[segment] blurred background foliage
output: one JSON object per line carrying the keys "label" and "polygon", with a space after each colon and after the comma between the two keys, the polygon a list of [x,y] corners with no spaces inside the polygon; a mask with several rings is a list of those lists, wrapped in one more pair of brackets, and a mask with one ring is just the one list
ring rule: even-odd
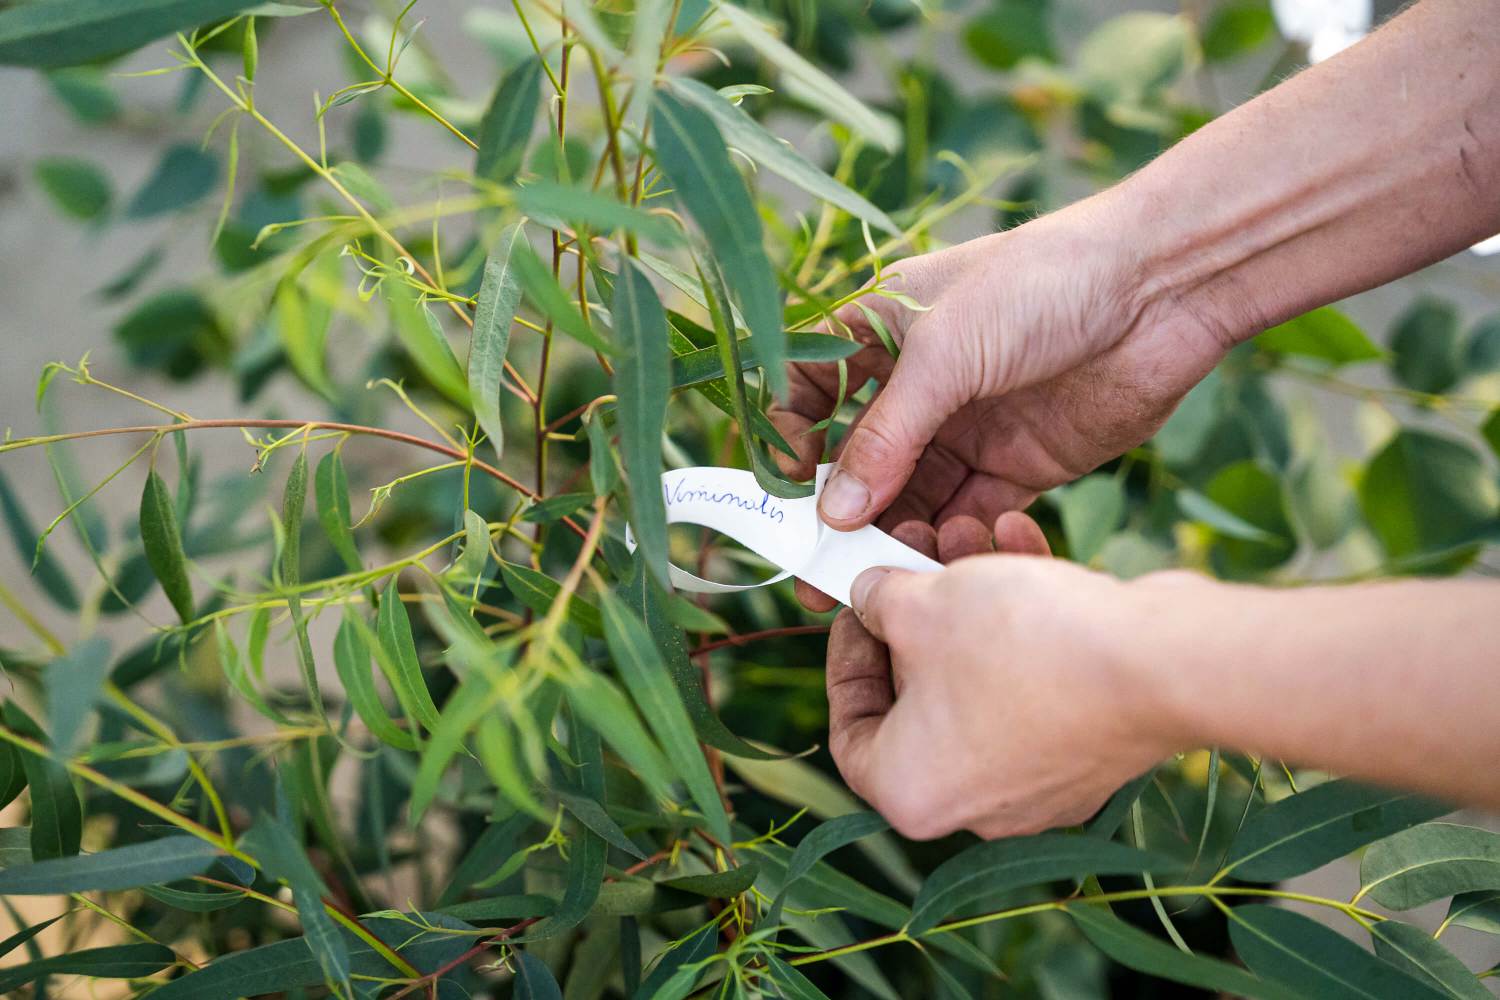
{"label": "blurred background foliage", "polygon": [[[691,836],[714,811],[691,794],[663,812],[618,733],[598,734],[551,699],[528,743],[441,729],[475,670],[508,667],[549,621],[581,670],[621,660],[621,646],[600,643],[597,599],[552,613],[582,543],[561,525],[616,482],[609,374],[583,341],[538,335],[578,319],[532,280],[506,357],[533,387],[551,349],[543,436],[524,394],[500,393],[501,471],[553,498],[540,504],[459,462],[427,468],[399,443],[356,435],[328,462],[325,432],[206,430],[149,439],[164,477],[137,508],[140,463],[76,506],[142,439],[59,442],[0,460],[0,505],[16,556],[3,587],[7,732],[88,769],[68,771],[10,740],[0,761],[0,867],[24,880],[25,862],[154,843],[152,878],[123,882],[67,871],[42,889],[75,893],[62,907],[5,893],[19,936],[0,944],[0,984],[41,995],[87,973],[114,996],[147,992],[173,973],[189,997],[381,989],[358,971],[440,996],[634,996],[706,994],[1065,997],[1162,995],[1162,976],[1218,991],[1331,995],[1230,933],[1248,926],[1319,964],[1409,987],[1393,970],[1419,950],[1424,987],[1463,997],[1485,989],[1428,936],[1374,935],[1379,960],[1258,914],[1227,920],[1214,899],[1123,898],[1102,927],[1054,910],[954,931],[947,947],[838,950],[903,928],[926,877],[973,842],[906,843],[872,825],[823,836],[866,834],[772,912],[819,959],[783,976],[771,909],[794,846],[821,822],[858,812],[823,750],[822,627],[780,586],[696,605],[659,595],[667,644],[687,641],[715,710],[733,733],[805,757],[762,760],[709,751],[710,766],[732,809],[734,846]],[[85,286],[11,288],[24,299],[77,298],[88,323],[61,336],[7,321],[8,359],[57,358],[39,393],[25,364],[6,365],[11,436],[159,420],[111,387],[151,397],[168,417],[338,422],[437,439],[473,425],[468,331],[452,319],[478,297],[516,177],[539,236],[613,227],[568,187],[609,176],[610,120],[585,53],[631,48],[633,5],[604,1],[576,31],[566,135],[557,136],[558,19],[536,3],[529,27],[506,5],[365,2],[267,3],[198,33],[193,56],[230,88],[172,62],[163,34],[243,13],[242,4],[180,3],[130,21],[95,3],[92,28],[27,40],[18,17],[57,0],[0,6],[0,58],[45,82],[5,115],[70,120],[69,142],[23,149],[24,184],[78,232],[77,253],[108,244]],[[713,86],[859,196],[866,219],[893,219],[897,237],[826,206],[747,147],[740,157],[792,329],[811,329],[825,306],[871,277],[869,246],[886,262],[1045,213],[1122,177],[1189,132],[1305,63],[1312,35],[1285,36],[1267,3],[1231,0],[1149,10],[1060,0],[787,2],[745,4],[783,38],[726,30],[675,51],[666,71]],[[1343,307],[1320,308],[1235,350],[1152,440],[1033,507],[1058,554],[1127,577],[1174,566],[1283,585],[1407,574],[1492,573],[1500,499],[1500,318],[1495,267],[1473,256]],[[1171,762],[1121,794],[1091,830],[1176,859],[1183,886],[1212,879],[1300,808],[1315,822],[1347,811],[1365,832],[1229,875],[1223,885],[1273,885],[1393,832],[1435,857],[1478,830],[1419,823],[1442,809],[1386,800],[1271,762],[1206,752]],[[722,366],[667,410],[666,465],[750,464]],[[716,344],[703,286],[662,258],[643,256],[672,318],[674,355]],[[744,580],[763,570],[733,546],[678,528],[669,539],[676,562]],[[227,832],[263,869],[163,842],[163,810]],[[967,897],[954,917],[1057,898],[1068,869]],[[149,137],[156,166],[130,177],[94,150],[119,135]],[[604,256],[591,276],[564,269],[609,329],[617,265]],[[182,973],[230,951],[257,955],[259,979],[189,981]],[[1452,904],[1452,923],[1479,934],[1500,932],[1493,900],[1475,893]],[[405,258],[350,227],[343,191],[400,236]],[[557,932],[516,949],[477,933],[550,914]],[[631,590],[618,510],[610,510],[600,573]],[[1174,944],[1250,965],[1249,984],[1173,960]],[[611,879],[582,911],[561,922],[584,859]],[[1079,861],[1084,893],[1129,893],[1139,878],[1104,874]],[[505,142],[505,112],[531,92],[543,102]],[[708,3],[673,4],[680,37],[701,28]],[[422,733],[454,744],[432,775]],[[399,948],[414,969],[384,964],[369,936]],[[474,624],[489,624],[497,653],[474,653]],[[618,222],[650,241],[647,219]],[[1373,848],[1369,882],[1387,877]]]}

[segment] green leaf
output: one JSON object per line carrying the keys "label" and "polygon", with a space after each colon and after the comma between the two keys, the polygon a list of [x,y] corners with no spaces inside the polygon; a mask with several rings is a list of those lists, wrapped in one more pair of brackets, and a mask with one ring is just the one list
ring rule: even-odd
{"label": "green leaf", "polygon": [[901,142],[901,131],[895,122],[886,115],[873,111],[828,75],[816,67],[779,39],[755,16],[730,3],[717,1],[714,5],[716,13],[737,37],[780,71],[782,88],[801,102],[813,108],[827,118],[840,122],[887,153],[895,153]]}
{"label": "green leaf", "polygon": [[515,981],[512,995],[515,1000],[562,1000],[563,994],[556,979],[544,961],[529,950],[518,950],[515,954],[516,963]]}
{"label": "green leaf", "polygon": [[347,478],[339,449],[335,449],[324,456],[319,462],[314,477],[315,503],[318,520],[327,538],[350,572],[359,572],[364,568],[353,538]]}
{"label": "green leaf", "polygon": [[[88,221],[100,218],[107,214],[112,200],[112,189],[108,177],[97,167],[90,162],[77,157],[47,157],[37,163],[35,169],[36,179],[60,211],[76,219]],[[0,10],[0,18],[4,18],[4,12]]]}
{"label": "green leaf", "polygon": [[[833,362],[847,358],[862,349],[864,345],[850,339],[829,334],[811,333],[787,333],[787,362]],[[672,389],[680,389],[724,378],[724,366],[717,346],[676,355],[672,360]],[[743,339],[739,344],[741,370],[748,371],[762,366],[754,344]]]}
{"label": "green leaf", "polygon": [[[761,222],[745,184],[730,160],[722,137],[710,117],[666,92],[660,92],[653,108],[654,133],[658,165],[671,181],[677,197],[700,226],[746,320],[769,384],[778,395],[786,391],[785,340],[778,289],[764,246]],[[728,5],[721,5],[720,11],[736,10]]]}
{"label": "green leaf", "polygon": [[889,829],[889,823],[875,812],[863,811],[841,816],[825,821],[805,836],[794,851],[788,864],[782,890],[808,873],[813,865],[834,851],[857,841]]}
{"label": "green leaf", "polygon": [[[607,844],[603,838],[585,825],[574,832],[569,849],[567,879],[563,897],[555,914],[541,925],[528,933],[528,939],[552,936],[570,929],[585,920],[598,898],[606,870]],[[577,762],[577,774],[584,796],[596,800],[602,800],[606,794],[601,742],[599,732],[575,718],[571,733],[570,747]]]}
{"label": "green leaf", "polygon": [[0,745],[0,810],[16,799],[26,786],[26,777],[20,750],[8,742]]}
{"label": "green leaf", "polygon": [[670,798],[670,790],[673,779],[672,769],[660,750],[639,721],[630,703],[616,685],[600,674],[580,669],[568,682],[568,699],[576,714],[597,730],[653,793],[664,798]]}
{"label": "green leaf", "polygon": [[1357,514],[1357,505],[1353,487],[1341,473],[1334,458],[1320,447],[1307,452],[1292,468],[1287,481],[1288,513],[1302,535],[1318,549],[1328,549],[1341,540],[1352,526]]}
{"label": "green leaf", "polygon": [[595,496],[607,496],[613,491],[619,480],[618,467],[603,416],[597,411],[587,417],[586,428],[590,449],[589,467],[591,484]]}
{"label": "green leaf", "polygon": [[377,620],[379,645],[384,655],[380,659],[380,664],[405,712],[429,730],[436,728],[439,714],[426,684],[416,650],[409,617],[400,596],[397,584],[393,580],[381,597]]}
{"label": "green leaf", "polygon": [[58,560],[44,547],[39,545],[39,536],[19,499],[12,490],[7,479],[0,474],[0,507],[18,557],[31,565],[31,576],[52,601],[62,610],[73,611],[78,608],[78,598],[70,578]]}
{"label": "green leaf", "polygon": [[223,851],[216,846],[192,836],[180,835],[103,851],[94,854],[50,859],[0,870],[0,895],[47,895],[97,891],[118,891],[185,878],[204,872]]}
{"label": "green leaf", "polygon": [[710,117],[730,146],[738,149],[764,168],[782,177],[816,198],[829,203],[887,233],[896,234],[900,231],[888,215],[860,195],[812,164],[792,147],[771,133],[747,113],[712,88],[688,77],[676,77],[665,80],[664,85],[677,97],[692,104]]}
{"label": "green leaf", "polygon": [[1371,927],[1372,939],[1377,956],[1444,994],[1459,1000],[1493,1000],[1493,996],[1465,965],[1430,935],[1416,927],[1394,920],[1385,920]]}
{"label": "green leaf", "polygon": [[25,4],[0,10],[0,64],[45,67],[79,65],[124,52],[171,33],[230,16],[255,5],[260,0],[53,0],[40,4]]}
{"label": "green leaf", "polygon": [[173,964],[177,958],[171,949],[158,944],[137,943],[79,950],[30,962],[0,970],[0,993],[8,994],[26,984],[48,975],[78,975],[95,978],[130,979],[145,978]]}
{"label": "green leaf", "polygon": [[62,917],[60,915],[22,929],[0,942],[0,958],[2,958],[30,940]]}
{"label": "green leaf", "polygon": [[962,37],[967,49],[982,63],[996,69],[1011,69],[1024,58],[1038,58],[1055,62],[1049,22],[1049,5],[1041,0],[997,0],[965,26]]}
{"label": "green leaf", "polygon": [[390,279],[383,284],[393,323],[393,331],[409,357],[431,386],[465,411],[472,411],[466,375],[456,358],[450,344],[437,319],[426,304],[420,301],[415,290],[401,281]]}
{"label": "green leaf", "polygon": [[1107,907],[1080,902],[1066,909],[1088,941],[1115,962],[1146,975],[1164,978],[1223,995],[1278,999],[1291,996],[1284,988],[1264,981],[1236,966],[1203,955],[1185,954],[1172,945],[1110,914]]}
{"label": "green leaf", "polygon": [[767,957],[767,963],[771,974],[770,979],[780,996],[788,1000],[828,1000],[827,996],[820,990],[805,976],[793,966],[772,954]]}
{"label": "green leaf", "polygon": [[1096,28],[1080,45],[1076,57],[1077,72],[1084,87],[1106,104],[1118,102],[1131,103],[1139,102],[1175,82],[1196,65],[1200,55],[1193,27],[1186,17],[1152,12],[1132,12],[1115,17]]}
{"label": "green leaf", "polygon": [[632,696],[664,750],[675,773],[683,780],[714,835],[722,844],[731,841],[729,825],[721,797],[699,746],[690,718],[646,628],[616,595],[606,592],[600,598],[606,639],[615,664]]}
{"label": "green leaf", "polygon": [[520,302],[521,290],[518,276],[512,262],[517,245],[526,239],[523,223],[517,222],[503,231],[486,259],[476,302],[473,332],[467,370],[467,382],[477,422],[488,438],[497,458],[503,457],[504,438],[501,411],[501,386],[510,337],[510,328]]}
{"label": "green leaf", "polygon": [[268,877],[285,882],[291,889],[298,916],[303,928],[307,944],[318,961],[325,982],[342,985],[345,991],[349,990],[350,960],[347,946],[334,921],[324,909],[322,899],[327,890],[298,841],[288,829],[274,818],[264,815],[240,840],[241,847],[260,861],[263,870]]}
{"label": "green leaf", "polygon": [[1463,350],[1458,311],[1452,303],[1425,296],[1418,299],[1397,321],[1391,342],[1393,354],[1392,368],[1399,381],[1410,388],[1427,393],[1441,393],[1452,387],[1463,374],[1462,363]]}
{"label": "green leaf", "polygon": [[1370,1000],[1431,1000],[1442,995],[1373,955],[1340,934],[1297,912],[1265,905],[1249,905],[1233,908],[1228,926],[1235,950],[1251,971],[1265,979],[1285,984],[1305,996],[1340,1000],[1359,998]]}
{"label": "green leaf", "polygon": [[1500,889],[1500,834],[1478,828],[1442,823],[1429,823],[1410,828],[1372,846],[1362,857],[1360,869],[1362,892],[1390,909],[1405,910],[1458,893]]}
{"label": "green leaf", "polygon": [[1217,8],[1210,18],[1201,39],[1204,58],[1211,63],[1231,60],[1255,50],[1276,35],[1276,26],[1271,10],[1266,0],[1234,0]]}
{"label": "green leaf", "polygon": [[[226,1000],[296,991],[298,987],[315,987],[325,982],[322,967],[310,949],[306,936],[226,954],[202,968],[173,980],[153,992],[155,1000]],[[361,916],[361,924],[380,940],[401,954],[411,965],[424,972],[434,971],[462,955],[473,944],[473,936],[440,932],[472,930],[469,924],[440,913],[423,913],[420,918],[442,930],[423,933],[410,916],[400,919],[371,916]],[[350,975],[387,980],[401,975],[368,943],[339,928],[338,933],[348,952]]]}
{"label": "green leaf", "polygon": [[1453,897],[1445,920],[1457,925],[1491,934],[1500,935],[1500,892],[1477,891],[1458,894]]}
{"label": "green leaf", "polygon": [[1500,370],[1500,312],[1483,318],[1475,324],[1468,334],[1464,366],[1465,374],[1474,375],[1490,374]]}
{"label": "green leaf", "polygon": [[414,749],[416,744],[411,735],[402,730],[389,716],[374,684],[370,651],[365,639],[365,632],[355,620],[359,613],[351,606],[346,606],[344,616],[334,639],[334,661],[340,680],[356,712],[375,737],[384,743],[402,749]]}
{"label": "green leaf", "polygon": [[133,365],[163,373],[174,379],[185,379],[199,373],[209,361],[228,357],[228,349],[226,335],[213,311],[197,292],[187,288],[170,288],[151,295],[142,301],[115,326],[113,335],[127,353]]}
{"label": "green leaf", "polygon": [[663,247],[682,243],[682,232],[664,216],[656,215],[589,188],[535,180],[515,193],[516,207],[525,214],[551,224],[562,223],[570,224],[576,229],[586,229],[605,234],[620,230],[631,232]]}
{"label": "green leaf", "polygon": [[[30,793],[31,823],[29,838],[31,858],[36,861],[74,856],[79,854],[82,822],[82,809],[66,768],[59,762],[18,748]],[[14,701],[6,701],[0,712],[6,725],[20,735],[45,743],[47,738],[33,720]]]}
{"label": "green leaf", "polygon": [[1024,838],[1007,838],[974,845],[938,866],[925,881],[914,902],[906,930],[913,936],[920,936],[949,915],[1012,890],[1060,879],[1109,874],[1162,873],[1180,866],[1168,859],[1113,842],[1088,837],[1057,834],[1043,834]]}
{"label": "green leaf", "polygon": [[492,686],[487,676],[476,672],[470,674],[445,702],[441,715],[430,728],[431,738],[423,752],[417,773],[412,780],[409,807],[410,823],[415,827],[437,794],[438,784],[452,759],[459,752],[470,733],[493,707],[489,702]]}
{"label": "green leaf", "polygon": [[280,582],[283,588],[295,635],[298,663],[309,704],[321,719],[325,716],[313,654],[297,588],[301,580],[301,533],[305,507],[307,480],[308,475],[306,453],[305,449],[298,451],[284,487],[282,506],[282,547],[278,566]]}
{"label": "green leaf", "polygon": [[1238,878],[1258,882],[1275,882],[1308,872],[1385,837],[1445,814],[1451,808],[1431,799],[1376,788],[1345,779],[1326,782],[1276,802],[1248,819],[1234,839],[1224,866]]}
{"label": "green leaf", "polygon": [[549,523],[557,521],[576,512],[590,503],[595,495],[590,493],[569,493],[554,495],[538,502],[527,508],[521,516],[521,520],[532,523]]}
{"label": "green leaf", "polygon": [[600,803],[588,797],[559,791],[555,793],[560,803],[580,822],[613,846],[639,860],[644,860],[646,855],[625,833]]}
{"label": "green leaf", "polygon": [[675,877],[661,880],[659,884],[670,889],[708,898],[729,900],[747,891],[754,883],[759,872],[759,866],[751,862],[726,871]]}
{"label": "green leaf", "polygon": [[292,281],[286,281],[278,286],[274,300],[274,315],[277,334],[292,368],[307,385],[326,399],[335,399],[337,394],[328,377],[325,360],[328,333],[333,315],[332,310],[325,302],[313,300]]}
{"label": "green leaf", "polygon": [[80,66],[53,70],[45,74],[54,94],[65,103],[78,121],[92,126],[116,120],[121,114],[121,103],[109,85],[108,74],[98,66]]}
{"label": "green leaf", "polygon": [[1478,452],[1458,440],[1409,427],[1398,432],[1368,465],[1359,487],[1359,497],[1366,519],[1388,555],[1399,558],[1440,551],[1477,541],[1491,525],[1500,502],[1500,495]]}
{"label": "green leaf", "polygon": [[692,720],[699,740],[731,756],[762,760],[777,760],[784,756],[752,745],[731,732],[714,711],[705,694],[701,672],[689,661],[681,627],[672,620],[667,610],[666,594],[645,569],[640,559],[636,557],[632,577],[624,591],[625,600],[646,625],[660,656],[669,670],[683,702]]}
{"label": "green leaf", "polygon": [[1333,367],[1383,358],[1386,354],[1370,341],[1360,328],[1342,312],[1332,307],[1321,307],[1266,331],[1255,340],[1261,350],[1277,354],[1297,355],[1326,361]]}
{"label": "green leaf", "polygon": [[[505,561],[501,566],[502,577],[506,586],[521,603],[538,614],[545,615],[550,609],[561,590],[560,585],[550,577],[526,566]],[[603,637],[603,628],[598,608],[572,593],[566,614],[570,621],[590,636]]]}
{"label": "green leaf", "polygon": [[631,524],[646,566],[658,581],[667,581],[668,551],[665,503],[661,490],[662,436],[669,391],[669,352],[665,314],[650,282],[633,261],[625,258],[613,297],[615,328],[626,350],[616,367],[614,377],[621,451],[630,487]]}
{"label": "green leaf", "polygon": [[196,145],[179,144],[169,147],[151,175],[133,197],[125,209],[126,216],[133,219],[149,218],[188,208],[212,192],[218,181],[219,165],[216,158]]}
{"label": "green leaf", "polygon": [[1088,564],[1121,524],[1126,510],[1126,499],[1122,482],[1113,474],[1100,473],[1087,476],[1073,484],[1057,491],[1057,505],[1071,556],[1077,562]]}
{"label": "green leaf", "polygon": [[147,560],[168,599],[184,624],[194,618],[194,605],[181,536],[172,499],[163,481],[153,468],[148,473],[141,501],[139,519],[140,533]]}
{"label": "green leaf", "polygon": [[502,79],[480,121],[475,173],[479,177],[500,184],[509,184],[523,161],[533,127],[539,102],[543,67],[540,58],[528,58],[517,65]]}
{"label": "green leaf", "polygon": [[47,719],[54,751],[65,758],[75,753],[88,718],[94,709],[109,673],[110,661],[110,645],[107,639],[95,636],[80,643],[67,653],[48,664],[44,675],[47,695]]}
{"label": "green leaf", "polygon": [[557,329],[591,350],[605,354],[615,354],[615,348],[597,333],[550,269],[529,244],[523,241],[514,245],[511,260],[527,298]]}
{"label": "green leaf", "polygon": [[[1286,514],[1282,485],[1278,477],[1255,460],[1247,459],[1227,466],[1217,472],[1205,487],[1204,496],[1208,504],[1202,503],[1196,495],[1178,495],[1179,507],[1212,526],[1220,537],[1215,540],[1215,566],[1223,574],[1239,577],[1269,570],[1286,561],[1295,551],[1292,528]],[[1209,504],[1228,515],[1209,520],[1212,509]]]}

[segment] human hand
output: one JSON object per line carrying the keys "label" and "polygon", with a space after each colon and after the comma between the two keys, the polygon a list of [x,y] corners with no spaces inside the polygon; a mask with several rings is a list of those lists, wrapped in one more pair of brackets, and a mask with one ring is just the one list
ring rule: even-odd
{"label": "human hand", "polygon": [[[820,515],[833,528],[849,531],[879,518],[882,528],[914,519],[934,525],[961,513],[990,525],[1001,512],[1025,508],[1040,492],[1074,479],[1152,436],[1186,392],[1212,368],[1230,346],[1229,338],[1207,328],[1188,313],[1153,297],[1129,252],[1104,234],[1121,231],[1120,211],[1101,196],[1009,231],[889,265],[887,283],[929,308],[924,313],[875,294],[859,299],[880,317],[901,349],[894,362],[862,312],[852,303],[835,316],[868,346],[848,359],[850,389],[873,377],[883,386],[844,438],[837,466],[820,499]],[[837,364],[791,365],[789,394],[770,417],[798,453],[797,460],[777,453],[782,470],[795,478],[810,478],[823,449],[823,436],[808,429],[827,416],[838,391]],[[811,610],[830,610],[833,600],[800,583],[797,594]]]}
{"label": "human hand", "polygon": [[986,838],[1025,834],[1082,822],[1094,814],[1118,787],[1180,748],[1163,709],[1149,702],[1155,686],[1133,675],[1141,665],[1123,650],[1154,601],[1187,594],[1193,578],[1125,583],[1066,562],[1046,559],[1047,543],[1030,517],[1014,512],[1000,516],[993,535],[998,554],[989,554],[991,533],[975,519],[960,514],[935,530],[922,522],[906,522],[892,530],[902,541],[953,566],[936,574],[870,569],[854,581],[852,608],[843,610],[833,624],[826,658],[831,752],[848,785],[908,837],[928,840],[964,828]]}

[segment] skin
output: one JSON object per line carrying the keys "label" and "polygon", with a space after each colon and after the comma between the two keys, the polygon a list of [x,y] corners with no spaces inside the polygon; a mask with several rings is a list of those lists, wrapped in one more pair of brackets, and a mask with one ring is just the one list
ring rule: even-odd
{"label": "skin", "polygon": [[[845,438],[837,471],[819,500],[823,520],[841,531],[876,522],[957,564],[935,575],[872,570],[855,582],[853,609],[838,616],[827,653],[833,754],[850,785],[910,837],[934,837],[964,828],[992,838],[1077,822],[1094,812],[1117,786],[1175,751],[1212,743],[1480,805],[1500,806],[1500,730],[1490,718],[1500,690],[1491,652],[1500,644],[1500,587],[1483,581],[1409,582],[1279,592],[1172,572],[1125,582],[1045,558],[1035,525],[1012,512],[1152,436],[1186,393],[1236,344],[1290,317],[1411,272],[1500,231],[1500,0],[1424,0],[1361,43],[1207,125],[1114,189],[1018,228],[899,263],[897,286],[928,309],[867,297],[902,348],[894,363],[857,309],[839,316],[868,347],[851,358],[851,384],[874,377],[882,387]],[[789,475],[810,478],[823,442],[807,429],[829,413],[838,381],[834,365],[793,365],[790,393],[771,417],[800,454],[781,463]],[[834,602],[804,586],[798,594],[815,611]]]}

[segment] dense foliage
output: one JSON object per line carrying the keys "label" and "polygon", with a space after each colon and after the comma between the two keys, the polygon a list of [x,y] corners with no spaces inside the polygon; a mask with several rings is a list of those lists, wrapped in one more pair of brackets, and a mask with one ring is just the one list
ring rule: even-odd
{"label": "dense foliage", "polygon": [[[763,414],[786,359],[840,359],[851,346],[828,313],[882,288],[884,269],[965,217],[1008,226],[1134,168],[1216,112],[1192,98],[1222,65],[1246,58],[1289,70],[1265,4],[1229,0],[1202,18],[1131,12],[1093,24],[1075,46],[1045,0],[1000,0],[956,13],[898,0],[739,7],[696,0],[474,6],[461,23],[499,64],[490,92],[461,89],[420,30],[421,4],[231,0],[54,0],[0,8],[0,60],[43,70],[62,109],[101,129],[121,122],[132,85],[100,61],[141,45],[182,82],[180,111],[212,118],[204,143],[171,144],[142,188],[117,200],[107,167],[76,155],[38,158],[34,178],[65,215],[99,227],[176,214],[172,240],[207,239],[213,256],[201,275],[167,275],[153,246],[98,291],[121,310],[112,343],[142,369],[237,386],[240,400],[204,417],[98,377],[86,359],[47,368],[36,397],[46,436],[8,439],[4,476],[55,474],[57,509],[27,512],[0,479],[2,513],[33,578],[0,587],[20,631],[6,638],[0,800],[23,825],[0,829],[0,897],[34,922],[0,944],[0,993],[96,976],[111,993],[205,1000],[272,993],[380,996],[1105,996],[1147,976],[1248,997],[1489,995],[1435,936],[1380,914],[1452,897],[1449,923],[1500,934],[1500,834],[1437,822],[1445,806],[1215,750],[1191,755],[1131,783],[1085,829],[986,843],[905,844],[843,790],[822,751],[822,632],[784,586],[698,603],[663,588],[667,557],[728,580],[764,574],[747,552],[666,527],[657,479],[665,465],[746,465],[778,497],[807,491],[778,477],[768,451],[783,446]],[[1468,325],[1447,302],[1421,298],[1397,323],[1386,350],[1335,308],[1311,312],[1233,353],[1149,444],[1039,502],[1035,511],[1061,554],[1127,577],[1174,565],[1274,583],[1477,569],[1497,526],[1500,316]],[[283,38],[312,31],[327,41],[313,146],[298,143],[308,106],[261,105],[256,84]],[[1274,902],[1276,884],[1364,847],[1358,898],[1301,900],[1368,931],[1373,952]],[[467,156],[472,169],[419,180],[381,167],[396,122]],[[1287,406],[1285,387],[1356,397],[1366,431],[1357,455],[1332,447],[1314,408]],[[119,393],[140,404],[145,427],[88,429],[70,417],[83,393]],[[238,436],[249,446],[241,474],[207,481],[200,456]],[[125,434],[140,445],[118,469],[91,467],[98,434]],[[837,79],[852,67],[886,73],[880,102],[860,102]],[[61,634],[27,606],[46,600],[69,615]],[[297,386],[295,413],[268,402],[270,385]],[[833,437],[871,389],[850,384]],[[766,127],[815,130],[801,153]]]}

